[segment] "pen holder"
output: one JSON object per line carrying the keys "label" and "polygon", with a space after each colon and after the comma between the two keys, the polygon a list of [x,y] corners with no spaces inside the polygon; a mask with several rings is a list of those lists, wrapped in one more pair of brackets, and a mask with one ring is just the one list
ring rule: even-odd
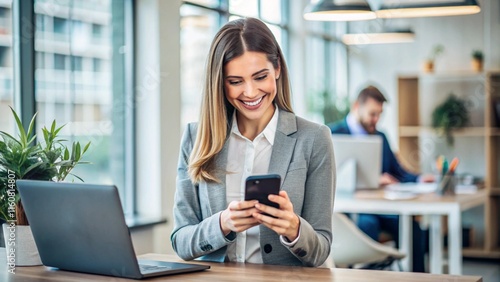
{"label": "pen holder", "polygon": [[437,190],[438,194],[443,195],[454,195],[455,193],[455,188],[457,184],[457,177],[453,174],[447,174],[442,177],[440,183],[439,181],[439,186]]}

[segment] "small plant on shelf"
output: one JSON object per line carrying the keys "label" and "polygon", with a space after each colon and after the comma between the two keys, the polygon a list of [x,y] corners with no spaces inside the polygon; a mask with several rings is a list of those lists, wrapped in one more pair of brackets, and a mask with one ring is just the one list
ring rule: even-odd
{"label": "small plant on shelf", "polygon": [[435,62],[438,57],[444,52],[444,46],[441,44],[436,44],[431,50],[431,52],[428,57],[424,63],[423,68],[424,72],[429,73],[433,72],[434,70]]}
{"label": "small plant on shelf", "polygon": [[466,102],[458,97],[451,93],[448,97],[442,104],[437,106],[432,115],[432,125],[439,133],[443,134],[446,138],[448,145],[453,146],[454,144],[453,130],[462,128],[468,125],[470,120],[469,112],[466,106]]}
{"label": "small plant on shelf", "polygon": [[480,50],[474,50],[472,53],[472,59],[471,63],[473,70],[477,72],[481,72],[483,69],[483,65],[484,55],[482,51]]}

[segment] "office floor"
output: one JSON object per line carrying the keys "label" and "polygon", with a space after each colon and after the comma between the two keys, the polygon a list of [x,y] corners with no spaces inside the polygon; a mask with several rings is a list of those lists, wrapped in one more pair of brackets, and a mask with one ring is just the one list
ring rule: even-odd
{"label": "office floor", "polygon": [[500,260],[494,260],[472,259],[463,259],[463,275],[475,275],[483,277],[483,282],[496,282],[500,281]]}

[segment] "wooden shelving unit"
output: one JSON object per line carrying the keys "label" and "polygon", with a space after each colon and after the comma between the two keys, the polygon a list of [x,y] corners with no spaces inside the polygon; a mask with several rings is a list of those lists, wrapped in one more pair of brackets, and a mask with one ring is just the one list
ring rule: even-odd
{"label": "wooden shelving unit", "polygon": [[495,249],[487,251],[483,248],[464,248],[462,251],[464,257],[475,258],[482,258],[495,259],[500,257],[500,249]]}
{"label": "wooden shelving unit", "polygon": [[[475,160],[482,169],[484,165],[484,188],[488,197],[485,203],[484,212],[484,238],[482,246],[475,246],[463,249],[463,255],[467,257],[486,258],[500,258],[500,125],[496,118],[494,107],[494,101],[500,99],[500,71],[491,71],[480,73],[463,71],[429,74],[402,75],[398,77],[399,145],[399,155],[403,164],[409,169],[417,172],[421,171],[422,151],[427,148],[421,148],[423,136],[438,136],[429,123],[429,105],[434,99],[440,99],[429,90],[435,86],[436,92],[442,92],[447,88],[458,90],[467,99],[476,103],[476,108],[474,125],[453,132],[455,139],[468,138],[477,144],[476,148],[484,148],[484,158],[480,157],[480,161]],[[425,138],[425,145],[429,146],[434,138]]]}
{"label": "wooden shelving unit", "polygon": [[[417,137],[424,133],[429,134],[437,134],[435,130],[431,127],[423,126],[399,126],[399,137]],[[481,137],[493,135],[483,127],[467,127],[457,130],[453,130],[453,135],[459,137],[465,137],[469,136],[471,137],[476,136]]]}

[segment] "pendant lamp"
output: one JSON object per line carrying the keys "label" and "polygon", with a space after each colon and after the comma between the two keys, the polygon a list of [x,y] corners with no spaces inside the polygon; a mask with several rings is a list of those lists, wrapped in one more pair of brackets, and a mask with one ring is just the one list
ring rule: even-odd
{"label": "pendant lamp", "polygon": [[396,0],[386,0],[376,13],[378,18],[405,18],[422,17],[445,16],[466,15],[479,13],[482,10],[476,0],[423,0],[406,1]]}
{"label": "pendant lamp", "polygon": [[309,4],[305,9],[304,14],[304,19],[314,21],[354,21],[376,19],[376,14],[371,9],[366,0],[320,0]]}
{"label": "pendant lamp", "polygon": [[415,37],[415,33],[410,30],[403,30],[385,29],[381,32],[367,33],[360,33],[344,34],[342,37],[342,42],[347,45],[355,45],[378,44],[406,43],[414,41]]}

